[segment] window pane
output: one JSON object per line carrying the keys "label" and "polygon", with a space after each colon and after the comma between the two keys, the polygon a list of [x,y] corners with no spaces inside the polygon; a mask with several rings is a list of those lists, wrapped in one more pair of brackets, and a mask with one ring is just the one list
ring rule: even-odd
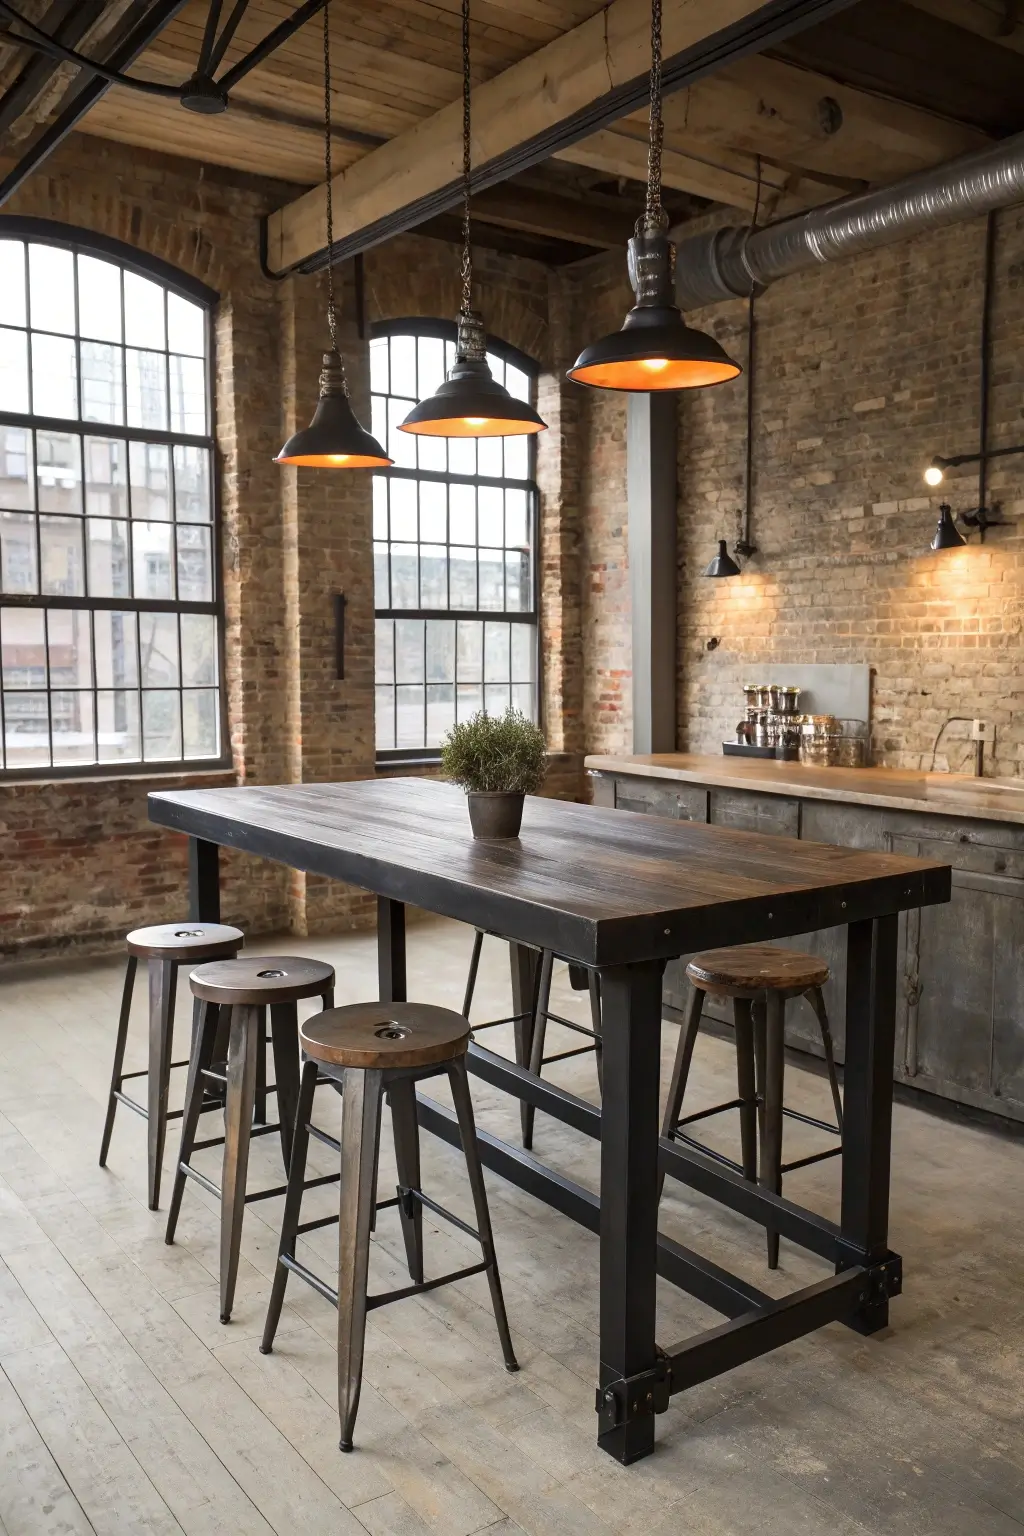
{"label": "window pane", "polygon": [[448,596],[448,554],[446,546],[422,544],[420,548],[420,599],[419,606],[423,608],[445,608],[449,607]]}
{"label": "window pane", "polygon": [[479,543],[491,546],[501,546],[504,542],[504,493],[500,489],[481,486],[478,493],[478,513]]}
{"label": "window pane", "polygon": [[32,434],[26,428],[0,425],[0,506],[13,509],[31,510],[34,506],[34,492],[32,466]]}
{"label": "window pane", "polygon": [[456,709],[458,722],[464,722],[483,709],[483,690],[480,684],[460,684],[456,687]]}
{"label": "window pane", "polygon": [[402,544],[392,544],[390,548],[391,586],[391,605],[395,608],[416,608],[418,604],[418,549],[416,545]]}
{"label": "window pane", "polygon": [[184,757],[188,759],[197,758],[213,758],[219,755],[219,695],[215,688],[186,689],[182,695],[183,739]]}
{"label": "window pane", "polygon": [[28,374],[28,340],[24,332],[0,328],[0,410],[26,414],[29,409]]}
{"label": "window pane", "polygon": [[83,340],[81,348],[82,390],[82,419],[92,421],[119,424],[124,422],[123,360],[121,347]]}
{"label": "window pane", "polygon": [[84,439],[85,480],[85,509],[87,514],[103,517],[126,518],[129,510],[127,484],[128,445],[121,440],[93,437]]}
{"label": "window pane", "polygon": [[44,594],[67,596],[85,596],[83,541],[83,520],[79,518],[42,516],[39,520],[40,528],[41,589]]}
{"label": "window pane", "polygon": [[75,331],[75,294],[74,261],[72,252],[53,246],[32,243],[29,247],[30,315],[32,328],[60,332],[71,337]]}
{"label": "window pane", "polygon": [[505,607],[504,594],[504,566],[503,551],[483,548],[479,552],[479,601],[478,606],[482,609],[501,610]]}
{"label": "window pane", "polygon": [[174,447],[173,454],[175,501],[175,513],[178,520],[207,522],[211,520],[209,453],[207,449],[178,444]]}
{"label": "window pane", "polygon": [[424,623],[420,620],[398,620],[395,624],[395,676],[397,684],[405,684],[424,681]]}
{"label": "window pane", "polygon": [[375,625],[375,679],[377,683],[390,684],[394,679],[394,624],[392,620],[377,619]]}
{"label": "window pane", "polygon": [[423,480],[419,484],[419,495],[420,538],[427,542],[442,543],[447,540],[447,487],[441,483]]}
{"label": "window pane", "polygon": [[479,621],[459,621],[457,627],[457,652],[458,682],[481,682],[483,673],[483,623]]}
{"label": "window pane", "polygon": [[477,454],[476,441],[471,438],[454,438],[448,440],[449,462],[449,471],[454,474],[467,475],[472,476],[477,474]]}
{"label": "window pane", "polygon": [[373,508],[373,539],[378,540],[388,540],[388,480],[383,476],[374,474],[372,486]]}
{"label": "window pane", "polygon": [[127,387],[127,425],[135,427],[167,430],[167,360],[165,354],[128,349],[126,355]]}
{"label": "window pane", "polygon": [[417,342],[418,358],[418,381],[417,388],[418,398],[422,399],[434,393],[445,377],[444,343],[442,339],[431,337],[420,337]]}
{"label": "window pane", "polygon": [[178,524],[176,538],[177,546],[178,597],[181,602],[207,602],[213,599],[213,576],[212,531],[208,526]]}
{"label": "window pane", "polygon": [[417,523],[417,486],[415,480],[393,477],[390,481],[390,536],[392,540],[416,542],[418,536]]}
{"label": "window pane", "polygon": [[389,455],[399,467],[416,468],[416,437],[398,429],[410,409],[413,402],[394,398],[390,398],[387,403],[387,450]]}
{"label": "window pane", "polygon": [[450,593],[449,600],[452,608],[474,609],[478,608],[477,595],[477,573],[476,550],[468,547],[452,547],[450,553]]}
{"label": "window pane", "polygon": [[162,520],[171,518],[170,495],[169,449],[165,445],[134,442],[130,446],[131,513],[133,517],[149,520]]}
{"label": "window pane", "polygon": [[25,267],[25,252],[23,242],[14,240],[0,240],[0,323],[7,325],[24,326],[26,322]]}
{"label": "window pane", "polygon": [[427,620],[426,625],[426,679],[428,683],[455,682],[456,624],[454,620]]}
{"label": "window pane", "polygon": [[176,685],[179,681],[178,636],[178,618],[174,613],[143,613],[139,616],[141,679],[143,688]]}
{"label": "window pane", "polygon": [[40,510],[79,515],[82,511],[81,463],[82,441],[77,434],[38,431],[36,435],[36,469],[38,504]]}
{"label": "window pane", "polygon": [[527,612],[532,608],[531,565],[529,551],[525,550],[509,550],[505,552],[505,603],[506,611],[515,612]]}
{"label": "window pane", "polygon": [[136,627],[137,619],[136,614],[100,610],[94,614],[95,655],[96,682],[98,687],[118,690],[138,687],[138,661]]}
{"label": "window pane", "polygon": [[479,439],[477,446],[479,475],[501,478],[503,474],[503,439],[499,437]]}
{"label": "window pane", "polygon": [[5,760],[8,770],[50,765],[48,695],[44,692],[18,692],[9,694],[5,692],[3,701],[5,726]]}
{"label": "window pane", "polygon": [[0,653],[2,657],[2,682],[4,690],[46,689],[48,680],[44,611],[37,609],[4,608],[0,614]]}
{"label": "window pane", "polygon": [[512,683],[512,707],[530,719],[535,718],[536,712],[535,687],[532,683]]}
{"label": "window pane", "polygon": [[131,595],[128,522],[98,518],[88,518],[85,527],[88,568],[88,590],[92,597],[126,597]]}
{"label": "window pane", "polygon": [[449,509],[450,541],[454,544],[475,544],[477,539],[476,524],[476,489],[472,486],[452,484],[449,489]]}
{"label": "window pane", "polygon": [[182,685],[187,686],[211,686],[217,683],[217,639],[216,620],[213,615],[191,614],[182,614],[180,620]]}
{"label": "window pane", "polygon": [[484,627],[485,631],[484,646],[484,679],[486,683],[507,681],[510,676],[510,640],[509,631],[511,626],[506,623],[487,622]]}
{"label": "window pane", "polygon": [[205,367],[201,359],[172,355],[169,360],[170,384],[170,431],[194,435],[205,435],[207,424]]}
{"label": "window pane", "polygon": [[505,542],[508,547],[526,546],[528,540],[528,503],[526,491],[507,489],[505,493]]}
{"label": "window pane", "polygon": [[395,742],[394,717],[394,689],[389,686],[376,686],[375,691],[375,735],[377,747],[381,750],[390,750],[394,748]]}
{"label": "window pane", "polygon": [[375,606],[380,609],[395,606],[391,601],[390,595],[389,572],[390,568],[389,559],[389,545],[375,542],[374,549],[374,592]]}
{"label": "window pane", "polygon": [[206,317],[202,307],[172,292],[167,292],[168,344],[170,351],[203,359],[206,354]]}
{"label": "window pane", "polygon": [[535,675],[536,631],[533,625],[518,623],[511,625],[511,677],[514,682],[533,682]]}
{"label": "window pane", "polygon": [[519,479],[524,480],[529,477],[529,455],[531,438],[525,435],[504,438],[504,477],[508,479]]}
{"label": "window pane", "polygon": [[173,529],[166,523],[134,521],[132,528],[134,594],[135,598],[166,599],[173,597],[172,547]]}
{"label": "window pane", "polygon": [[390,392],[406,399],[412,404],[418,397],[416,366],[416,339],[410,336],[394,335],[390,337]]}
{"label": "window pane", "polygon": [[370,382],[372,391],[384,395],[389,392],[388,367],[388,353],[389,345],[388,338],[383,337],[371,340],[369,349],[370,355]]}
{"label": "window pane", "polygon": [[97,755],[100,762],[117,761],[137,761],[141,758],[140,702],[138,693],[125,691],[102,691],[97,694]]}
{"label": "window pane", "polygon": [[149,691],[142,693],[143,752],[146,760],[181,758],[180,694],[175,690]]}
{"label": "window pane", "polygon": [[440,472],[445,472],[447,468],[447,444],[444,438],[420,435],[415,438],[417,446],[418,466],[422,469]]}
{"label": "window pane", "polygon": [[73,339],[60,336],[33,334],[31,342],[32,364],[32,409],[37,415],[77,420],[79,413],[78,403],[76,347]]}
{"label": "window pane", "polygon": [[426,687],[426,738],[424,744],[429,747],[441,745],[445,736],[455,723],[455,690],[452,684]]}
{"label": "window pane", "polygon": [[416,686],[397,686],[396,691],[396,729],[395,744],[397,748],[422,748],[424,741],[425,719],[425,691],[422,685]]}
{"label": "window pane", "polygon": [[81,254],[78,259],[80,333],[84,337],[116,343],[123,341],[121,318],[121,279],[120,268],[111,262]]}
{"label": "window pane", "polygon": [[163,349],[167,346],[164,319],[164,289],[156,283],[135,273],[124,271],[125,339],[129,346],[157,349]]}
{"label": "window pane", "polygon": [[511,700],[511,690],[507,684],[502,685],[486,684],[484,688],[484,708],[488,714],[494,715],[503,714],[510,708]]}
{"label": "window pane", "polygon": [[90,617],[88,610],[48,609],[46,617],[50,684],[51,688],[79,689],[92,687],[92,651]]}
{"label": "window pane", "polygon": [[0,511],[0,589],[10,593],[36,593],[38,589],[36,538],[36,520],[33,514]]}
{"label": "window pane", "polygon": [[91,691],[80,690],[74,691],[59,690],[51,693],[50,701],[52,740],[52,761],[55,766],[95,762],[96,758],[93,718],[93,695]]}

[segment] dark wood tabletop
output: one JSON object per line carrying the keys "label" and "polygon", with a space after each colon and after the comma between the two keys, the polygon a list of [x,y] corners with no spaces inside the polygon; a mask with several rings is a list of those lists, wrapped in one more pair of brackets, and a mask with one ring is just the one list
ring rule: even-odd
{"label": "dark wood tabletop", "polygon": [[339,783],[163,792],[148,795],[151,820],[195,837],[357,885],[384,897],[428,909],[595,966],[673,957],[707,946],[780,938],[949,900],[951,869],[943,864],[771,836],[529,796],[519,840],[474,841],[462,792],[445,783],[415,777]]}

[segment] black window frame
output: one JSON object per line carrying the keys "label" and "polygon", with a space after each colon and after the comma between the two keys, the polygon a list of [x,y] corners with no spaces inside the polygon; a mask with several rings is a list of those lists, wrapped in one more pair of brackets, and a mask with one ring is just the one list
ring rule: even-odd
{"label": "black window frame", "polygon": [[[377,608],[375,589],[374,627],[378,619],[455,620],[527,624],[533,631],[533,682],[535,693],[535,720],[542,725],[540,578],[540,494],[537,479],[537,434],[531,434],[527,440],[529,476],[525,479],[472,475],[397,466],[373,472],[387,479],[400,478],[498,488],[526,489],[527,495],[529,546],[531,553],[530,609],[524,611],[478,610],[433,607],[412,609]],[[455,343],[458,324],[441,318],[407,317],[374,322],[369,328],[370,340],[396,335],[433,338]],[[380,767],[392,768],[404,764],[429,766],[441,760],[439,746],[381,748],[377,745],[375,713],[375,760]],[[530,377],[534,394],[541,369],[537,361],[513,345],[489,333],[485,336],[487,350]]]}
{"label": "black window frame", "polygon": [[[158,257],[112,237],[60,221],[27,216],[0,214],[0,239],[19,239],[28,244],[41,244],[114,262],[121,268],[160,284],[164,289],[202,307],[204,314],[206,433],[202,435],[87,421],[79,414],[76,420],[0,411],[0,425],[78,435],[83,441],[90,436],[168,446],[171,456],[176,445],[195,447],[208,451],[211,528],[211,601],[14,593],[0,593],[0,607],[89,612],[201,614],[214,617],[217,642],[217,677],[219,753],[211,758],[176,757],[38,765],[16,768],[0,767],[0,784],[75,779],[149,778],[170,775],[183,777],[232,767],[227,708],[221,488],[216,438],[214,317],[221,295],[207,284]],[[79,390],[81,386],[81,332],[76,328],[75,337]],[[140,752],[144,752],[141,674],[136,687],[140,701]],[[51,695],[58,691],[48,674],[45,691],[48,699],[48,718],[52,721]],[[92,658],[94,733],[97,726],[95,654]],[[0,687],[0,736],[6,749],[3,691]],[[176,685],[181,711],[183,684]],[[42,572],[37,553],[38,580],[41,587]],[[124,319],[124,296],[122,287],[122,331]],[[25,331],[32,333],[28,314]]]}

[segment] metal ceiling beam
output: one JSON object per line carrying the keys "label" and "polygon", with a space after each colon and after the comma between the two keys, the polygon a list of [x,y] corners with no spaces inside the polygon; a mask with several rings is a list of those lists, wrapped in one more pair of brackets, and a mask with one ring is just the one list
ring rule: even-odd
{"label": "metal ceiling beam", "polygon": [[[0,207],[4,204],[23,183],[78,125],[89,110],[110,88],[108,81],[94,75],[72,88],[65,104],[54,119],[34,141],[25,154],[0,182]],[[98,61],[108,68],[122,70],[131,65],[185,6],[189,0],[137,0],[126,12],[104,58]]]}
{"label": "metal ceiling beam", "polygon": [[[36,53],[27,60],[18,76],[0,100],[0,133],[5,132],[32,106],[57,69],[57,62],[45,55]],[[104,12],[106,0],[53,0],[40,24],[61,42],[73,47]],[[23,41],[16,34],[8,32],[8,39],[13,42]]]}

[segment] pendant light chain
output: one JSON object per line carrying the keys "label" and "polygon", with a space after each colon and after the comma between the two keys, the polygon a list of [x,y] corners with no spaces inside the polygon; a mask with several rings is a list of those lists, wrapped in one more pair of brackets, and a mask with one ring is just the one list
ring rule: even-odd
{"label": "pendant light chain", "polygon": [[664,130],[662,111],[662,0],[652,0],[651,19],[651,56],[648,178],[644,221],[647,228],[661,228],[666,222],[661,198],[662,186],[662,153]]}
{"label": "pendant light chain", "polygon": [[462,22],[463,166],[463,212],[462,223],[463,245],[461,268],[462,289],[461,314],[468,317],[472,314],[472,263],[470,209],[471,155],[471,98],[470,9],[469,0],[462,0],[461,16]]}
{"label": "pendant light chain", "polygon": [[330,0],[326,0],[323,9],[324,95],[324,150],[325,176],[327,263],[327,280],[328,290],[327,307],[328,323],[333,350],[338,351],[333,270],[333,223],[331,65],[329,20]]}

